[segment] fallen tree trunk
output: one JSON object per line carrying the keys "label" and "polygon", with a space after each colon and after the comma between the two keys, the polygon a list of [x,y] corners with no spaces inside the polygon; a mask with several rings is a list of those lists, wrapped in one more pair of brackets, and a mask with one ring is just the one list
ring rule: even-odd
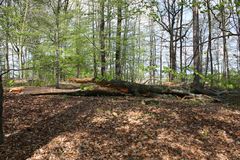
{"label": "fallen tree trunk", "polygon": [[78,83],[90,83],[94,81],[94,78],[82,78],[84,79],[76,78],[69,78],[68,80],[69,82]]}
{"label": "fallen tree trunk", "polygon": [[35,96],[44,95],[61,95],[78,96],[123,96],[127,95],[121,92],[115,91],[104,90],[96,89],[94,90],[83,91],[79,90],[67,91],[51,92],[47,92],[31,93],[27,93],[25,94]]}
{"label": "fallen tree trunk", "polygon": [[125,81],[117,80],[105,81],[107,80],[103,80],[95,83],[99,84],[101,86],[113,88],[119,90],[124,90],[128,93],[135,95],[144,95],[152,93],[153,94],[171,94],[176,95],[180,97],[189,96],[193,96],[194,94],[187,91],[182,90],[172,89],[168,87],[164,86],[151,85],[147,85],[135,83]]}
{"label": "fallen tree trunk", "polygon": [[117,80],[105,81],[107,80],[104,80],[100,81],[95,81],[90,83],[95,83],[100,86],[100,88],[96,88],[92,90],[88,90],[84,91],[80,90],[50,90],[50,91],[47,89],[40,92],[31,92],[22,91],[26,93],[24,94],[35,95],[60,95],[81,96],[125,96],[131,94],[131,95],[140,96],[153,97],[158,95],[159,94],[168,94],[175,95],[182,98],[187,97],[193,97],[201,96],[201,94],[206,95],[215,96],[215,98],[217,93],[213,92],[215,91],[210,91],[202,89],[203,90],[199,90],[196,92],[191,92],[187,90],[181,89],[175,89],[171,87],[166,86],[154,85],[147,85],[129,82],[125,81]]}

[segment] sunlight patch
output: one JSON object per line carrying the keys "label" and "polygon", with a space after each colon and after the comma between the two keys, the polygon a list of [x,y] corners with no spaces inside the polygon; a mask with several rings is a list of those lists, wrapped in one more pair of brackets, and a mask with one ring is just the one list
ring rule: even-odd
{"label": "sunlight patch", "polygon": [[32,157],[30,158],[27,159],[29,160],[40,160],[47,159],[51,160],[62,159],[77,159],[79,156],[79,152],[78,147],[82,140],[89,134],[85,133],[82,133],[77,132],[73,133],[69,133],[62,135],[60,135],[54,138],[47,144],[41,148],[35,151]]}
{"label": "sunlight patch", "polygon": [[157,132],[158,133],[157,138],[159,140],[169,140],[170,141],[174,139],[174,135],[168,131],[164,129],[158,129]]}
{"label": "sunlight patch", "polygon": [[96,116],[94,117],[93,118],[91,122],[94,123],[98,124],[102,124],[106,122],[107,122],[108,119],[105,117]]}
{"label": "sunlight patch", "polygon": [[129,125],[124,125],[126,126],[121,126],[114,129],[118,132],[129,133],[130,129]]}
{"label": "sunlight patch", "polygon": [[217,133],[219,138],[223,141],[228,143],[232,143],[235,141],[226,133],[227,132],[223,130],[219,130]]}
{"label": "sunlight patch", "polygon": [[130,124],[141,125],[145,123],[143,122],[147,122],[150,117],[150,116],[143,113],[144,112],[136,111],[131,111],[126,113],[127,115],[126,114],[127,119]]}
{"label": "sunlight patch", "polygon": [[240,119],[236,118],[240,116],[240,112],[238,111],[233,111],[223,108],[222,109],[217,111],[217,113],[213,115],[213,118],[227,123],[239,123],[238,120]]}

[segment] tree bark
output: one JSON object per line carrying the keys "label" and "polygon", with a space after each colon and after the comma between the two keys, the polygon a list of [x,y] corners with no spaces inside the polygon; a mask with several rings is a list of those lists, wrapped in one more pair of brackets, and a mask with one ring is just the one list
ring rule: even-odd
{"label": "tree bark", "polygon": [[[161,37],[160,43],[160,51],[159,62],[160,62],[159,67],[159,71],[160,73],[159,72],[160,78],[159,76],[160,80],[160,84],[162,84],[163,76],[163,40]],[[161,36],[162,38],[164,33],[164,32],[162,32]]]}
{"label": "tree bark", "polygon": [[[180,41],[180,70],[182,74],[183,71],[183,38],[181,38]],[[180,19],[180,29],[179,33],[180,37],[182,37],[183,25],[182,27],[183,23],[183,0],[181,0],[181,4]],[[183,81],[183,77],[181,80]]]}
{"label": "tree bark", "polygon": [[240,15],[238,14],[240,11],[240,0],[235,0],[236,9],[237,17],[237,26],[238,40],[238,47],[237,62],[237,68],[239,74],[240,72]]}
{"label": "tree bark", "polygon": [[[213,76],[213,64],[212,49],[212,22],[211,17],[210,4],[210,0],[207,0],[207,7],[208,23],[208,48],[207,57],[206,72],[206,76],[208,72],[209,61],[210,59],[210,68],[211,76]],[[213,85],[213,81],[211,77],[211,86]]]}
{"label": "tree bark", "polygon": [[223,39],[222,37],[223,43],[223,76],[225,80],[228,80],[229,78],[229,68],[228,51],[227,46],[226,31],[225,33],[226,28],[226,24],[225,9],[224,2],[222,0],[221,0],[221,4],[223,2],[223,5],[221,9],[221,19],[222,23],[220,24],[222,24],[221,28],[222,26],[222,31]]}
{"label": "tree bark", "polygon": [[[128,7],[125,7],[124,9],[125,13],[124,18],[124,28],[122,42],[123,40],[122,58],[122,65],[123,77],[121,77],[125,80],[128,80],[128,76],[129,78],[128,73],[127,60],[127,56],[128,40],[129,24],[129,18],[128,13],[129,15]],[[125,1],[125,3],[127,3],[126,0]],[[135,26],[134,27],[135,29]]]}
{"label": "tree bark", "polygon": [[93,3],[96,3],[92,0],[92,9],[93,13],[92,20],[92,39],[93,43],[92,41],[93,45],[93,66],[94,74],[94,78],[97,78],[97,62],[96,51],[96,47],[95,32],[95,4]]}
{"label": "tree bark", "polygon": [[[5,34],[6,38],[5,43],[6,47],[6,51],[5,58],[6,63],[5,68],[6,66],[5,70],[8,71],[10,69],[9,60],[9,35],[10,37],[9,29],[10,25],[8,12],[7,10],[5,17],[6,15],[6,24],[7,22],[6,27],[7,27],[6,30],[6,36]],[[6,5],[8,8],[8,10],[10,6],[11,8],[11,1],[6,1]],[[6,76],[8,78],[10,78],[10,73],[7,73]]]}
{"label": "tree bark", "polygon": [[100,47],[101,63],[101,75],[104,79],[106,72],[106,57],[105,42],[105,21],[104,12],[105,4],[105,0],[100,0],[100,30],[99,34],[100,38]]}
{"label": "tree bark", "polygon": [[199,13],[198,6],[197,4],[198,0],[194,0],[193,3],[193,36],[193,47],[194,65],[194,74],[193,87],[194,91],[196,89],[202,88],[201,80],[200,76],[201,72],[201,57],[199,47],[200,46],[199,43],[200,38],[199,33],[200,35],[199,24]]}
{"label": "tree bark", "polygon": [[171,94],[176,95],[181,97],[194,95],[191,93],[186,91],[180,90],[172,89],[168,87],[155,85],[146,85],[137,83],[127,82],[128,81],[114,80],[108,81],[102,80],[104,81],[97,82],[97,84],[108,87],[117,89],[118,90],[123,90],[127,91],[127,93],[134,95],[138,95],[142,96],[152,94]]}
{"label": "tree bark", "polygon": [[[24,78],[24,69],[23,71],[24,65],[23,60],[23,56],[24,52],[23,54],[24,44],[24,38],[22,34],[19,38],[19,46],[20,44],[19,51],[19,70],[20,68],[19,74],[19,78],[22,79]],[[25,8],[24,12],[23,19],[20,32],[22,33],[24,32],[26,28],[25,29],[27,22],[26,23],[27,19],[27,18],[29,10],[29,0],[26,0],[25,3]]]}
{"label": "tree bark", "polygon": [[55,50],[56,58],[55,64],[56,66],[56,72],[55,70],[56,74],[55,76],[56,80],[56,88],[60,88],[60,52],[59,54],[60,50],[60,42],[59,35],[60,37],[59,32],[60,22],[59,18],[60,14],[60,8],[61,10],[60,6],[61,0],[58,0],[57,5],[56,16],[55,14],[56,18],[56,31],[55,42],[56,52]]}
{"label": "tree bark", "polygon": [[4,143],[4,139],[3,124],[3,99],[4,101],[3,92],[3,88],[2,79],[2,75],[0,75],[0,144],[3,144]]}
{"label": "tree bark", "polygon": [[115,71],[116,79],[121,79],[121,38],[122,22],[122,1],[118,1],[117,8],[117,27],[116,44],[115,66]]}
{"label": "tree bark", "polygon": [[153,61],[153,22],[151,18],[150,18],[149,22],[150,30],[150,52],[149,67],[149,79],[151,85],[152,83],[153,77],[152,73]]}

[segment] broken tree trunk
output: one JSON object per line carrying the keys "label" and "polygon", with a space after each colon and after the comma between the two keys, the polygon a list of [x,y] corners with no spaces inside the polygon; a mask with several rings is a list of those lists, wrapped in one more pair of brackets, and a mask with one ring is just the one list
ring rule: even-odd
{"label": "broken tree trunk", "polygon": [[78,83],[90,83],[94,81],[94,78],[82,78],[84,79],[76,78],[69,78],[68,80],[69,82]]}
{"label": "broken tree trunk", "polygon": [[[36,95],[60,95],[81,96],[125,96],[130,94],[132,95],[139,96],[154,97],[158,95],[159,94],[169,94],[177,96],[182,98],[185,97],[194,97],[198,96],[198,95],[189,91],[190,90],[183,89],[178,87],[178,89],[171,87],[159,85],[147,85],[135,83],[119,80],[112,80],[110,81],[104,80],[100,81],[92,81],[91,84],[94,83],[98,84],[96,85],[95,85],[94,89],[88,90],[74,89],[76,90],[58,89],[47,88],[35,89],[27,88],[23,90],[22,90],[21,94]],[[214,91],[202,90],[200,91],[202,92],[197,94],[202,94],[213,96],[215,96]]]}
{"label": "broken tree trunk", "polygon": [[34,92],[30,93],[32,92],[24,93],[23,91],[23,94],[32,95],[32,96],[47,95],[60,95],[77,96],[123,96],[127,95],[119,91],[102,90],[100,89],[95,89],[93,90],[87,90],[85,91],[79,90],[59,91],[48,91],[38,92]]}
{"label": "broken tree trunk", "polygon": [[135,83],[119,80],[113,80],[109,81],[103,80],[96,83],[102,86],[107,87],[113,88],[119,90],[124,90],[131,94],[136,95],[140,95],[157,94],[171,94],[176,95],[180,97],[188,96],[192,96],[195,95],[187,91],[182,90],[172,89],[168,87],[164,86],[151,85],[147,85]]}

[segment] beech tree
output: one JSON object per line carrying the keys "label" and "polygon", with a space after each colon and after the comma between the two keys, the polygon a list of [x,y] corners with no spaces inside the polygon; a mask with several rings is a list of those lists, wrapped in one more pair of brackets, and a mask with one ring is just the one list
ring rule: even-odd
{"label": "beech tree", "polygon": [[122,39],[121,41],[122,35],[121,37],[122,31],[122,10],[123,2],[124,1],[120,0],[117,3],[117,27],[116,44],[116,53],[115,62],[116,60],[115,65],[115,69],[116,79],[121,79],[121,73],[122,75],[121,66],[121,45]]}
{"label": "beech tree", "polygon": [[2,79],[2,75],[0,72],[0,143],[1,145],[4,141],[4,137],[3,126],[3,99],[4,101],[3,94],[3,86]]}
{"label": "beech tree", "polygon": [[[2,74],[3,70],[2,69],[2,55],[0,55],[1,56],[0,59],[0,145],[4,143],[4,139],[3,124],[3,99],[4,101],[3,93],[3,89]],[[2,7],[4,1],[0,1],[0,7]]]}
{"label": "beech tree", "polygon": [[[202,1],[170,0],[143,0],[130,1],[124,0],[119,1],[113,0],[89,0],[83,1],[79,0],[73,1],[66,0],[36,1],[31,0],[15,1],[3,1],[1,8],[0,22],[1,36],[1,49],[3,70],[8,70],[12,68],[19,69],[19,71],[12,71],[2,77],[5,79],[19,79],[40,81],[40,84],[54,85],[58,88],[61,80],[66,80],[72,77],[77,77],[81,78],[91,76],[95,78],[116,79],[142,83],[157,84],[166,81],[183,81],[196,84],[199,82],[205,84],[230,86],[232,74],[237,78],[236,71],[240,71],[239,28],[239,1],[214,1],[206,0]],[[233,45],[237,48],[239,52],[234,52]],[[21,70],[25,68],[34,68],[31,70]]]}
{"label": "beech tree", "polygon": [[194,74],[193,87],[198,89],[202,87],[200,73],[201,75],[201,57],[199,48],[200,44],[199,43],[200,39],[199,34],[200,30],[199,29],[199,13],[198,0],[193,0],[192,12],[193,14],[193,48],[194,66]]}
{"label": "beech tree", "polygon": [[105,17],[104,13],[105,9],[105,0],[100,0],[100,23],[99,28],[100,26],[99,30],[100,42],[100,47],[101,63],[101,76],[104,77],[106,73],[106,56],[105,39]]}

